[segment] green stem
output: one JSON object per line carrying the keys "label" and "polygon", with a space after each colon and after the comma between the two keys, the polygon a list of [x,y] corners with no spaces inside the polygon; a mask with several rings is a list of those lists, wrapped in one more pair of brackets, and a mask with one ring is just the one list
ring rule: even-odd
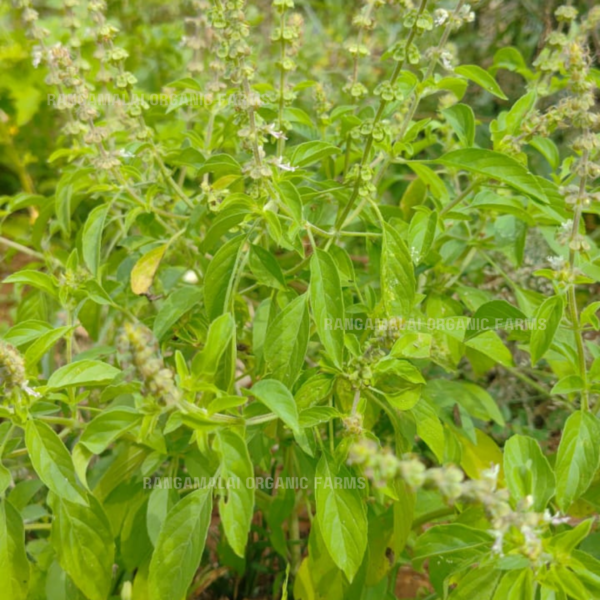
{"label": "green stem", "polygon": [[52,524],[46,523],[31,523],[29,524],[25,524],[24,527],[25,531],[38,531],[51,530],[52,526]]}
{"label": "green stem", "polygon": [[439,215],[444,216],[464,200],[469,194],[477,189],[481,184],[481,180],[476,179],[462,192],[452,201],[450,202],[441,209]]}
{"label": "green stem", "polygon": [[285,143],[284,128],[283,124],[284,120],[285,98],[286,74],[285,68],[286,50],[286,41],[284,36],[285,20],[285,8],[282,8],[280,18],[280,33],[281,37],[280,44],[280,68],[279,89],[278,124],[278,130],[281,135],[277,140],[277,154],[280,159],[283,155],[285,147]]}
{"label": "green stem", "polygon": [[[583,383],[583,387],[581,397],[581,409],[584,411],[589,411],[590,407],[585,349],[581,332],[578,310],[575,284],[574,283],[569,286],[567,297],[569,310],[573,333],[575,339],[577,350],[577,360],[579,373]],[[579,184],[578,199],[574,210],[573,223],[570,237],[571,243],[575,240],[579,234],[579,230],[582,217],[582,205],[586,194],[587,176],[586,171],[589,158],[589,151],[584,149],[581,159],[582,173]],[[573,276],[575,273],[575,266],[577,255],[577,251],[572,243],[569,249],[569,270]],[[585,130],[583,135],[589,135],[589,131]]]}
{"label": "green stem", "polygon": [[[449,18],[447,23],[422,81],[425,83],[432,77],[444,47],[447,43],[449,37],[453,26],[453,18]],[[400,132],[391,146],[403,139],[410,124],[420,103],[424,90],[420,88],[419,92],[415,92],[408,110],[401,127]],[[375,185],[380,181],[391,161],[390,157],[387,157],[377,173],[374,181]],[[453,16],[457,16],[463,5],[465,0],[459,0],[454,11]]]}
{"label": "green stem", "polygon": [[40,260],[45,260],[44,255],[2,236],[0,236],[0,244],[1,244],[14,249],[19,252]]}
{"label": "green stem", "polygon": [[[374,139],[373,136],[373,131],[380,121],[388,104],[387,100],[381,98],[379,106],[373,122],[373,129],[367,138],[358,169],[362,169],[368,162]],[[338,231],[350,212],[359,193],[360,187],[360,174],[358,175],[349,200],[337,218],[335,227]],[[405,59],[397,62],[396,66],[389,80],[390,85],[393,88],[404,67]],[[412,26],[406,41],[406,49],[410,47],[417,32],[416,25]],[[418,10],[417,19],[421,16],[426,7],[428,0],[421,0]]]}

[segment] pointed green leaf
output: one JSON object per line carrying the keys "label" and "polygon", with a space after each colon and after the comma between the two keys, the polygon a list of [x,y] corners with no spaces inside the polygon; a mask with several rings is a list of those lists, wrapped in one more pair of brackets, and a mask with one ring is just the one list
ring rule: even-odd
{"label": "pointed green leaf", "polygon": [[307,304],[308,294],[304,294],[291,302],[282,310],[268,327],[264,344],[264,355],[267,367],[273,378],[280,380],[290,387],[298,377],[303,366],[308,344],[309,332],[309,317]]}
{"label": "pointed green leaf", "polygon": [[80,386],[101,386],[106,385],[112,381],[115,377],[121,373],[119,369],[101,361],[91,360],[83,360],[70,363],[62,367],[53,373],[50,377],[47,384],[48,388],[52,390],[61,390],[69,387]]}
{"label": "pointed green leaf", "polygon": [[236,267],[241,254],[243,244],[246,238],[243,234],[230,240],[219,249],[209,264],[204,281],[204,294],[206,310],[210,321],[214,320],[228,310],[231,301],[236,273]]}
{"label": "pointed green leaf", "polygon": [[31,420],[26,423],[25,434],[25,441],[29,457],[37,474],[47,487],[57,495],[71,502],[86,505],[85,493],[77,480],[71,456],[62,441],[52,428],[42,421]]}
{"label": "pointed green leaf", "polygon": [[212,511],[212,488],[201,488],[189,494],[172,508],[162,526],[150,564],[148,585],[150,594],[150,600],[183,600],[186,596],[189,587],[200,564],[205,544]]}
{"label": "pointed green leaf", "polygon": [[550,347],[562,319],[564,308],[564,302],[562,296],[557,295],[546,299],[539,307],[534,316],[534,326],[531,333],[530,348],[531,362],[534,366],[544,355]]}
{"label": "pointed green leaf", "polygon": [[359,491],[343,485],[336,485],[336,478],[349,478],[353,475],[344,467],[336,468],[332,460],[323,455],[317,466],[315,478],[316,510],[320,529],[329,554],[337,566],[343,571],[350,582],[354,579],[362,562],[367,546],[367,527],[366,505]]}
{"label": "pointed green leaf", "polygon": [[235,431],[223,429],[217,434],[218,444],[217,449],[221,457],[221,467],[220,476],[228,482],[226,496],[221,496],[219,503],[219,512],[227,539],[234,552],[240,557],[244,557],[254,509],[254,486],[248,485],[248,481],[253,478],[254,470],[245,441]]}
{"label": "pointed green leaf", "polygon": [[477,65],[462,65],[454,69],[455,73],[464,77],[474,82],[487,91],[496,96],[504,100],[508,100],[506,96],[491,74]]}
{"label": "pointed green leaf", "polygon": [[90,494],[87,498],[88,506],[70,502],[55,495],[50,496],[48,502],[54,515],[51,534],[51,541],[62,568],[89,600],[106,600],[112,587],[113,564],[115,553],[115,546],[109,522],[99,501]]}
{"label": "pointed green leaf", "polygon": [[556,500],[560,509],[566,512],[571,504],[581,496],[588,488],[598,468],[600,459],[600,446],[597,442],[600,438],[600,424],[595,416],[588,412],[578,411],[569,416],[564,427],[557,455],[555,468],[556,478]]}
{"label": "pointed green leaf", "polygon": [[30,567],[25,550],[25,534],[21,515],[10,503],[0,498],[0,579],[2,587],[2,596],[8,600],[25,600],[28,596],[28,587],[30,575]]}
{"label": "pointed green leaf", "polygon": [[504,450],[504,470],[506,482],[512,497],[519,501],[529,496],[533,497],[533,509],[539,513],[544,511],[555,490],[555,476],[547,459],[542,452],[537,441],[530,437],[519,435],[514,435],[506,442]]}
{"label": "pointed green leaf", "polygon": [[324,347],[335,366],[341,369],[343,364],[344,350],[344,321],[345,313],[340,278],[335,264],[329,253],[317,248],[311,260],[310,301],[319,336]]}
{"label": "pointed green leaf", "polygon": [[297,409],[294,398],[289,390],[284,384],[277,380],[273,379],[266,379],[260,381],[253,386],[249,392],[265,405],[296,433],[300,429]]}
{"label": "pointed green leaf", "polygon": [[102,238],[102,234],[106,218],[109,211],[109,205],[99,205],[90,212],[83,229],[82,240],[82,250],[84,262],[94,277],[97,277],[99,273]]}
{"label": "pointed green leaf", "polygon": [[397,231],[388,223],[384,224],[382,253],[381,258],[381,282],[383,302],[388,316],[393,318],[398,317],[408,317],[413,309],[416,289],[416,284],[413,265],[409,250]]}

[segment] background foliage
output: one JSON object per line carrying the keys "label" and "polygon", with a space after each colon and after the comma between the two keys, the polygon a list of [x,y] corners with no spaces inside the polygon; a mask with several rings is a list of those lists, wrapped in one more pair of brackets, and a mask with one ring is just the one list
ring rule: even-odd
{"label": "background foliage", "polygon": [[[3,257],[0,314],[0,567],[4,596],[11,600],[240,598],[351,599],[409,598],[583,600],[600,597],[600,539],[594,519],[600,505],[598,394],[600,389],[598,216],[600,207],[597,96],[600,10],[591,3],[421,1],[137,1],[22,0],[0,8],[0,251]],[[240,480],[239,487],[170,488],[154,482],[215,478]],[[293,485],[246,485],[254,477],[263,482],[289,478]]]}

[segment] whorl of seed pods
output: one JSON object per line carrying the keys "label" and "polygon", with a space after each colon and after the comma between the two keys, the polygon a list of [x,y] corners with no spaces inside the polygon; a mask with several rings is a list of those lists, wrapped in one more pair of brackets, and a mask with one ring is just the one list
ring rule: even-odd
{"label": "whorl of seed pods", "polygon": [[144,386],[144,390],[156,399],[162,401],[168,405],[175,403],[180,395],[174,381],[174,376],[171,370],[165,367],[163,359],[160,357],[158,345],[151,331],[142,325],[126,323],[117,339],[117,347],[122,363],[132,365],[139,376]]}
{"label": "whorl of seed pods", "polygon": [[16,388],[23,389],[27,386],[27,380],[24,360],[18,350],[8,343],[0,341],[0,385],[4,385],[8,390],[12,390]]}

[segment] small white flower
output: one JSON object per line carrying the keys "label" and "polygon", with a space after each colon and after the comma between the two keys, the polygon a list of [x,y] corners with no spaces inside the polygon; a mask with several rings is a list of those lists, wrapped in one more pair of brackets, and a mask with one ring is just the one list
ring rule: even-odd
{"label": "small white flower", "polygon": [[558,525],[562,524],[569,523],[571,517],[561,515],[560,511],[554,515],[550,515],[549,511],[547,509],[544,514],[544,520],[545,520],[553,525]]}
{"label": "small white flower", "polygon": [[133,158],[134,156],[134,154],[124,149],[121,149],[116,153],[120,156],[124,158]]}
{"label": "small white flower", "polygon": [[275,164],[277,167],[283,171],[291,172],[296,171],[297,167],[292,166],[290,163],[285,163],[282,158],[283,157],[279,157]]}
{"label": "small white flower", "polygon": [[548,262],[554,271],[561,271],[565,266],[566,262],[564,258],[560,256],[548,256],[547,259]]}
{"label": "small white flower", "polygon": [[284,133],[275,129],[275,125],[274,124],[270,124],[267,128],[267,133],[276,139],[281,139],[286,140],[288,139]]}
{"label": "small white flower", "polygon": [[41,397],[41,394],[32,389],[27,383],[26,384],[22,386],[23,391],[25,391],[29,396],[37,398]]}
{"label": "small white flower", "polygon": [[482,472],[482,477],[487,480],[492,484],[492,489],[496,489],[497,481],[500,469],[500,464],[493,464],[490,468]]}
{"label": "small white flower", "polygon": [[198,275],[192,270],[188,270],[184,273],[183,277],[183,281],[186,283],[191,284],[197,284],[199,281]]}
{"label": "small white flower", "polygon": [[475,14],[473,10],[472,12],[470,5],[467,4],[462,7],[459,14],[463,21],[467,23],[473,22],[475,19]]}
{"label": "small white flower", "polygon": [[499,555],[503,555],[503,544],[504,532],[496,530],[492,530],[490,533],[496,538],[492,547],[492,552]]}
{"label": "small white flower", "polygon": [[434,22],[435,26],[440,26],[444,24],[448,19],[449,15],[448,11],[444,9],[438,9],[434,11]]}
{"label": "small white flower", "polygon": [[572,229],[573,225],[573,221],[572,219],[562,222],[560,226],[563,233],[570,233]]}
{"label": "small white flower", "polygon": [[41,46],[38,45],[33,48],[32,53],[32,63],[34,68],[38,68],[42,61],[43,57],[43,50]]}
{"label": "small white flower", "polygon": [[453,66],[451,61],[452,57],[451,53],[447,51],[443,51],[440,56],[440,60],[444,69],[448,70],[452,70]]}

